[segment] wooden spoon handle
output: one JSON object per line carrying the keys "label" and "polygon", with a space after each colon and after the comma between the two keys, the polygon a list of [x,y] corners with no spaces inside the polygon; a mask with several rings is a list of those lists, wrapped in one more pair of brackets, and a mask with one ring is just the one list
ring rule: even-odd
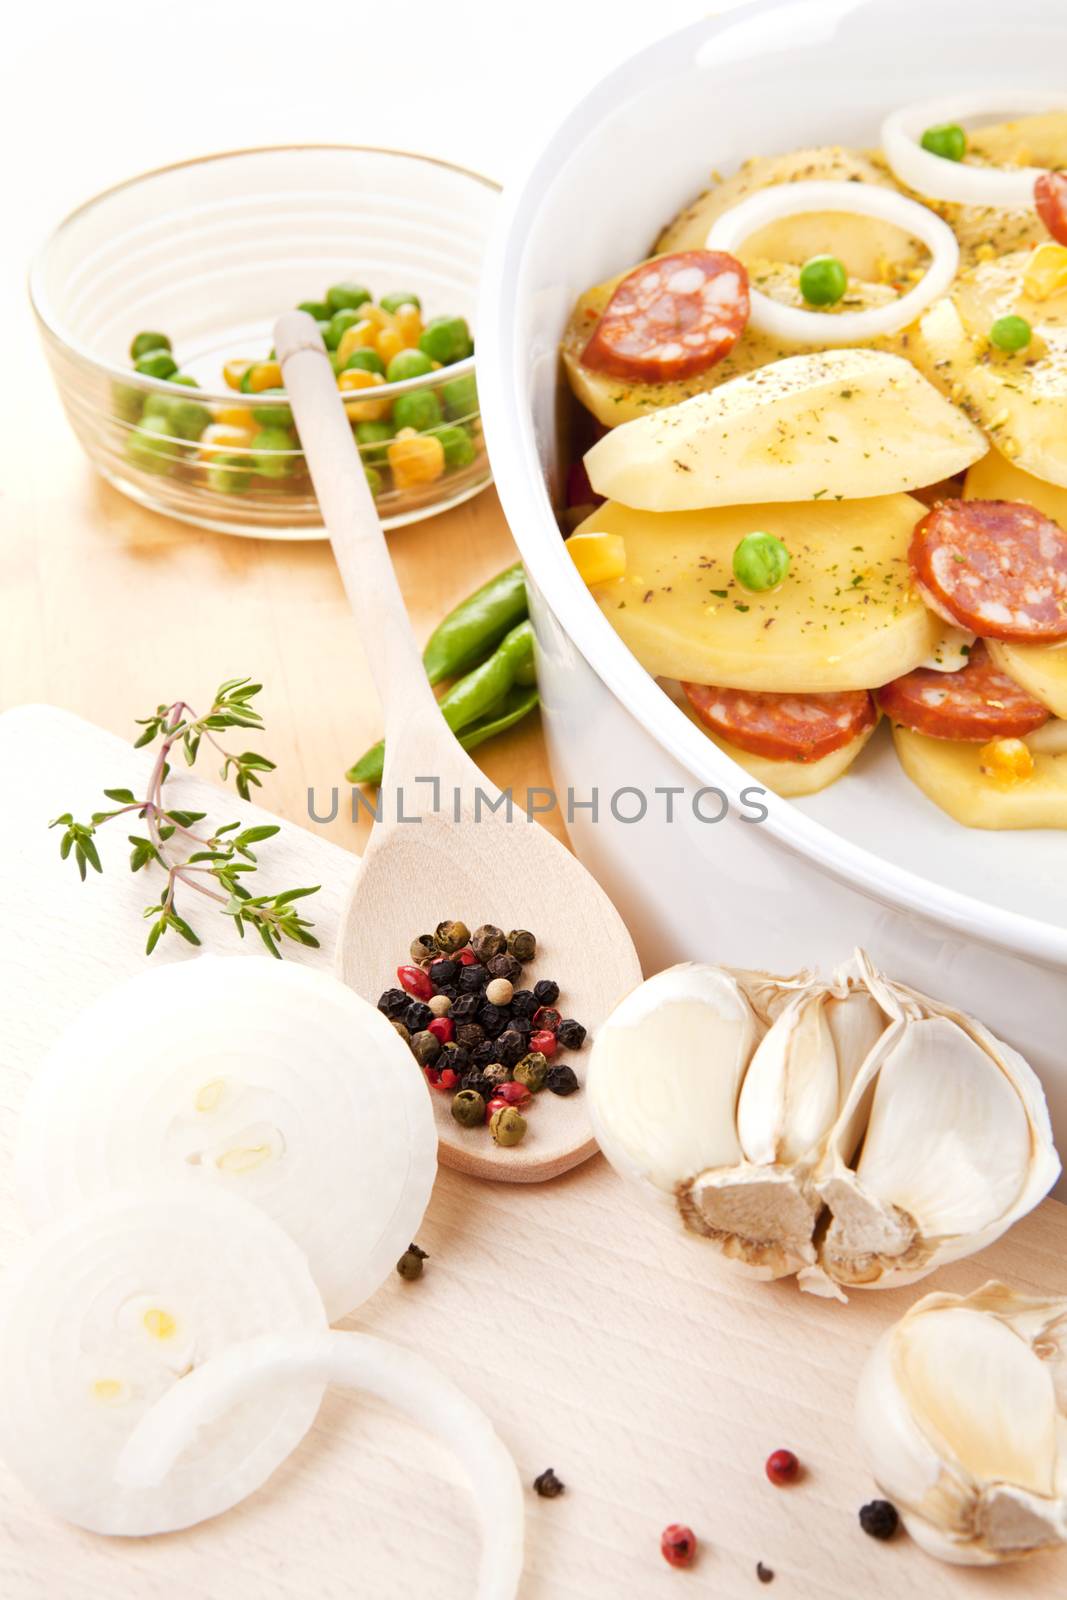
{"label": "wooden spoon handle", "polygon": [[328,355],[314,320],[306,312],[294,311],[279,317],[274,329],[275,347],[324,522],[360,633],[383,708],[387,753],[396,751],[402,732],[410,736],[412,722],[432,716],[435,733],[442,721],[412,631],[380,523]]}

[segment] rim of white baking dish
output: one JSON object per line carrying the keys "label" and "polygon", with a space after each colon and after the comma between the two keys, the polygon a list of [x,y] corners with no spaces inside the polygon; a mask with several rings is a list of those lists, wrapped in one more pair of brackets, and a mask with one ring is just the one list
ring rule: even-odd
{"label": "rim of white baking dish", "polygon": [[[549,191],[550,182],[590,126],[654,81],[691,65],[700,44],[748,19],[780,10],[784,0],[752,0],[670,34],[614,68],[572,107],[522,175],[506,186],[486,257],[478,313],[479,392],[488,449],[499,496],[525,566],[572,643],[628,713],[700,783],[722,788],[734,802],[752,779],[690,721],[639,663],[603,615],[568,557],[543,479],[529,407],[518,377],[518,322],[513,308],[522,275],[524,224]],[[768,791],[766,828],[779,844],[812,861],[843,884],[1015,955],[1067,966],[1067,931],[1035,918],[999,908],[897,866],[844,838]],[[836,0],[836,16],[860,9],[866,0]]]}

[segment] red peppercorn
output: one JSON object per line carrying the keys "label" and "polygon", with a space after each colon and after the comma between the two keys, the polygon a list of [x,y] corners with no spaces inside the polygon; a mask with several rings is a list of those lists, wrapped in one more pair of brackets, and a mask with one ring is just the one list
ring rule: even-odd
{"label": "red peppercorn", "polygon": [[486,1105],[485,1118],[487,1124],[490,1120],[495,1112],[508,1107],[509,1102],[497,1093],[492,1096]]}
{"label": "red peppercorn", "polygon": [[443,1090],[449,1090],[453,1088],[459,1080],[458,1075],[452,1068],[445,1068],[441,1070],[439,1077],[440,1088]]}
{"label": "red peppercorn", "polygon": [[433,986],[427,972],[414,965],[400,965],[396,971],[397,978],[404,990],[415,998],[425,1001],[433,995]]}
{"label": "red peppercorn", "polygon": [[440,1074],[438,1070],[432,1067],[425,1067],[424,1072],[429,1086],[434,1089],[440,1088]]}
{"label": "red peppercorn", "polygon": [[530,1089],[522,1083],[507,1081],[497,1086],[494,1098],[499,1098],[507,1104],[517,1107],[525,1106],[532,1098]]}
{"label": "red peppercorn", "polygon": [[528,1042],[529,1052],[538,1052],[550,1059],[557,1053],[557,1042],[555,1034],[546,1030],[539,1030],[531,1033]]}
{"label": "red peppercorn", "polygon": [[452,1017],[436,1017],[429,1023],[427,1031],[434,1035],[442,1045],[454,1041],[455,1024]]}
{"label": "red peppercorn", "polygon": [[665,1528],[661,1536],[661,1553],[670,1566],[681,1568],[690,1566],[695,1558],[697,1546],[696,1536],[690,1528],[684,1525],[673,1524]]}
{"label": "red peppercorn", "polygon": [[777,1449],[769,1455],[765,1464],[765,1471],[769,1480],[777,1486],[785,1486],[794,1482],[800,1473],[800,1464],[798,1458],[792,1451],[785,1449]]}
{"label": "red peppercorn", "polygon": [[554,1008],[546,1006],[542,1006],[535,1011],[532,1020],[534,1029],[546,1030],[554,1034],[558,1028],[562,1020],[560,1012]]}
{"label": "red peppercorn", "polygon": [[478,963],[478,959],[473,950],[469,947],[464,947],[452,955],[451,959],[463,966],[470,966]]}

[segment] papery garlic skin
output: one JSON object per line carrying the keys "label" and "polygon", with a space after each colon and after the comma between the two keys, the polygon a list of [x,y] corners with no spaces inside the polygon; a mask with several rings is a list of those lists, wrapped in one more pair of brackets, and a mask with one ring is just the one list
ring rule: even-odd
{"label": "papery garlic skin", "polygon": [[924,1297],[881,1338],[862,1373],[857,1394],[857,1422],[862,1448],[879,1487],[895,1502],[912,1537],[929,1553],[956,1565],[993,1565],[1027,1556],[1067,1541],[1067,1412],[1056,1382],[1063,1370],[1062,1332],[1067,1326],[1067,1302],[1021,1296],[994,1282],[969,1297],[939,1294]]}

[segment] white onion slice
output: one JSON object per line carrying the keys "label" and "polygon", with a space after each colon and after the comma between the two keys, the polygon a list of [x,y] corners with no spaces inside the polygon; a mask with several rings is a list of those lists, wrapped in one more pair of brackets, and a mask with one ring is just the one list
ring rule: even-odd
{"label": "white onion slice", "polygon": [[996,89],[970,91],[913,104],[891,113],[882,124],[881,139],[885,157],[898,180],[912,190],[935,200],[1010,210],[1025,210],[1034,208],[1034,183],[1048,169],[1029,167],[1013,169],[977,166],[940,157],[922,148],[919,141],[927,128],[946,123],[961,123],[982,115],[1008,115],[1067,110],[1067,96],[1051,91]]}
{"label": "white onion slice", "polygon": [[923,669],[951,674],[967,666],[976,635],[955,625],[946,627],[930,655],[918,665]]}
{"label": "white onion slice", "polygon": [[371,1393],[450,1445],[464,1468],[476,1497],[484,1533],[476,1600],[512,1600],[518,1589],[523,1563],[523,1498],[515,1464],[485,1415],[459,1387],[420,1356],[363,1333],[330,1332],[300,1337],[268,1336],[225,1350],[167,1391],[139,1421],[116,1466],[120,1480],[143,1490],[166,1482],[168,1475],[181,1470],[188,1452],[197,1450],[205,1430],[214,1433],[229,1427],[234,1408],[253,1405],[280,1384],[312,1381],[337,1383]]}
{"label": "white onion slice", "polygon": [[326,1332],[326,1316],[303,1253],[263,1212],[222,1190],[182,1184],[109,1197],[37,1234],[5,1276],[0,1314],[0,1456],[50,1509],[85,1528],[106,1534],[145,1535],[191,1526],[234,1505],[258,1488],[299,1443],[315,1418],[325,1384],[309,1372],[280,1387],[269,1405],[249,1399],[229,1414],[224,1426],[203,1431],[173,1474],[157,1487],[119,1486],[115,1464],[137,1423],[193,1367],[262,1334],[297,1338]]}
{"label": "white onion slice", "polygon": [[750,286],[750,325],[771,336],[797,344],[825,347],[863,344],[905,328],[950,287],[958,266],[959,245],[950,227],[926,207],[889,189],[862,183],[813,181],[774,185],[750,195],[716,219],[707,235],[706,248],[736,254],[747,238],[768,224],[790,216],[824,212],[857,214],[894,224],[926,245],[933,259],[917,286],[892,303],[853,312],[831,313],[784,305]]}
{"label": "white onion slice", "polygon": [[410,1052],[381,1013],[333,978],[306,968],[249,957],[205,957],[148,970],[110,992],[74,1020],[31,1086],[20,1124],[16,1172],[21,1206],[31,1228],[109,1192],[165,1178],[232,1190],[267,1211],[305,1251],[331,1321],[355,1309],[384,1281],[422,1222],[436,1170],[436,1131],[427,1088]]}

